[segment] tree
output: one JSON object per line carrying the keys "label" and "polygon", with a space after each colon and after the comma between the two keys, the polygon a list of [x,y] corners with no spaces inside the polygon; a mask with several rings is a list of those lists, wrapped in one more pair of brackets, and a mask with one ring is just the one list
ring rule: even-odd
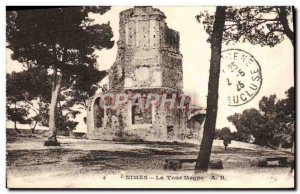
{"label": "tree", "polygon": [[[7,98],[6,104],[7,108],[7,116],[9,120],[15,121],[15,129],[17,130],[16,126],[16,122],[23,124],[29,124],[33,133],[38,122],[40,122],[43,114],[40,114],[39,107],[43,104],[49,102],[50,96],[49,90],[51,86],[50,77],[46,75],[47,71],[44,69],[39,67],[35,67],[28,70],[26,70],[18,73],[14,72],[11,74],[7,74],[6,92]],[[35,106],[31,101],[37,101],[38,107]]]}
{"label": "tree", "polygon": [[222,137],[221,138],[222,132],[222,130],[221,129],[217,129],[216,128],[215,133],[214,139],[221,139]]}
{"label": "tree", "polygon": [[[35,133],[35,128],[39,122],[45,126],[49,126],[48,118],[49,120],[49,110],[51,82],[51,77],[47,74],[47,70],[39,67],[32,67],[27,70],[16,73],[14,72],[11,74],[7,74],[7,111],[8,119],[14,121],[16,127],[16,122],[23,124],[29,124],[31,129],[32,133]],[[64,130],[68,131],[75,128],[78,123],[73,121],[69,120],[69,116],[72,115],[71,117],[77,117],[75,116],[81,112],[72,109],[76,101],[71,96],[65,95],[60,95],[59,101],[59,105],[57,113],[56,121],[58,130]],[[79,88],[71,91],[80,92]],[[19,134],[21,132],[18,130]],[[70,99],[67,101],[66,99]]]}
{"label": "tree", "polygon": [[36,133],[35,132],[35,129],[38,123],[39,123],[44,126],[48,126],[49,112],[49,102],[44,102],[39,99],[38,102],[38,111],[36,115],[31,118],[30,118],[33,125],[31,127],[32,134]]}
{"label": "tree", "polygon": [[78,77],[75,83],[67,90],[63,92],[65,96],[70,98],[67,102],[69,107],[73,106],[74,105],[80,105],[84,107],[86,107],[86,100],[93,96],[95,93],[99,88],[98,84],[99,80],[102,80],[108,74],[107,71],[102,71],[96,72],[92,70],[87,69],[86,71],[82,71],[80,75],[78,75]]}
{"label": "tree", "polygon": [[[217,112],[219,74],[220,73],[214,70],[219,70],[219,59],[221,50],[222,42],[228,43],[241,41],[244,42],[247,40],[253,44],[259,44],[263,46],[267,45],[271,47],[279,43],[283,40],[283,36],[285,35],[290,39],[292,44],[294,45],[294,34],[290,26],[294,22],[291,22],[293,18],[291,7],[269,7],[265,6],[241,7],[235,7],[230,6],[222,8],[225,9],[219,12],[223,15],[222,16],[218,15],[218,10],[214,16],[207,13],[209,12],[203,12],[196,16],[197,20],[204,25],[205,30],[211,36],[207,39],[212,45],[210,74],[209,77],[209,83],[207,100],[207,117],[204,128],[204,132],[196,165],[195,171],[207,171],[209,160],[211,152],[211,148],[213,140],[214,130]],[[218,66],[214,67],[212,64],[217,62]],[[214,50],[214,46],[219,49]],[[215,21],[223,21],[218,23]],[[211,93],[215,91],[215,95]]]}
{"label": "tree", "polygon": [[69,101],[64,100],[63,104],[60,99],[59,103],[57,115],[56,120],[57,125],[57,129],[61,131],[71,131],[77,127],[75,126],[79,123],[75,121],[72,121],[71,119],[76,117],[76,115],[80,113],[80,112],[81,111],[72,109],[74,105],[74,103],[69,103],[70,101],[73,102],[72,100],[67,100]]}
{"label": "tree", "polygon": [[17,127],[17,122],[21,123],[22,124],[28,124],[29,121],[26,118],[28,114],[28,111],[27,113],[26,109],[18,107],[17,105],[17,101],[14,101],[14,107],[8,106],[6,106],[7,116],[8,119],[14,122],[14,127],[15,131],[19,134],[21,134],[21,132]]}
{"label": "tree", "polygon": [[221,130],[221,136],[222,140],[231,140],[232,138],[231,132],[229,127],[223,127]]}
{"label": "tree", "polygon": [[[223,36],[223,42],[227,43],[234,42],[244,42],[247,40],[254,45],[258,44],[262,46],[268,46],[272,47],[279,43],[283,41],[284,35],[289,38],[289,39],[294,47],[293,17],[293,7],[277,6],[251,6],[239,7],[227,6],[225,12],[226,10],[225,19],[225,26]],[[214,16],[209,14],[208,12],[203,12],[196,16],[198,22],[203,24],[206,31],[211,37],[213,29]]]}
{"label": "tree", "polygon": [[259,110],[253,108],[245,110],[242,114],[236,113],[233,115],[228,117],[228,120],[234,124],[237,130],[237,134],[245,134],[249,136],[253,136],[255,139],[254,143],[265,146],[277,147],[281,148],[283,145],[290,146],[294,138],[294,123],[295,119],[294,92],[294,87],[291,87],[286,93],[288,98],[282,99],[277,99],[275,94],[268,97],[264,96],[259,102]]}
{"label": "tree", "polygon": [[18,134],[21,134],[21,132],[17,127],[17,122],[24,124],[28,121],[24,118],[27,116],[28,112],[23,108],[17,107],[17,103],[25,98],[20,91],[21,87],[22,86],[16,83],[19,78],[18,74],[14,73],[11,74],[13,75],[7,75],[7,85],[6,92],[7,96],[6,103],[6,111],[7,119],[12,121],[13,123],[14,121],[14,128]]}
{"label": "tree", "polygon": [[276,114],[276,120],[279,124],[278,123],[276,130],[276,134],[273,136],[279,140],[274,142],[279,142],[279,147],[280,147],[285,144],[289,144],[292,148],[293,147],[293,143],[295,140],[294,134],[295,128],[295,91],[294,87],[290,87],[285,93],[287,97],[287,98],[278,100],[275,105],[276,109],[275,108]]}
{"label": "tree", "polygon": [[223,31],[225,20],[225,11],[226,7],[222,6],[217,6],[211,39],[211,57],[209,78],[208,87],[207,105],[206,118],[205,122],[204,127],[203,137],[200,145],[200,149],[196,163],[195,170],[196,173],[203,171],[207,171],[209,163],[211,152],[215,131],[216,122],[218,106],[218,89],[219,85],[220,65],[222,42]]}
{"label": "tree", "polygon": [[[37,66],[41,66],[51,70],[52,78],[51,98],[49,116],[49,129],[52,133],[44,145],[59,145],[56,136],[57,131],[56,124],[57,104],[59,97],[60,91],[66,89],[76,82],[83,73],[87,71],[94,72],[93,77],[101,73],[97,69],[96,55],[93,53],[96,49],[100,50],[104,48],[111,49],[114,43],[111,39],[113,34],[109,23],[105,24],[94,24],[92,20],[88,17],[89,12],[103,14],[111,8],[109,7],[72,7],[70,8],[57,8],[38,10],[31,10],[12,12],[7,13],[7,48],[13,50],[12,59],[17,60],[28,67]],[[70,83],[63,86],[67,88],[62,88],[62,83]]]}
{"label": "tree", "polygon": [[232,133],[232,139],[236,141],[246,142],[248,143],[252,143],[253,139],[251,135],[243,133],[240,131],[235,131],[233,132]]}
{"label": "tree", "polygon": [[248,109],[244,110],[242,114],[237,113],[233,115],[228,117],[228,120],[234,124],[238,131],[239,132],[243,134],[253,135],[255,139],[255,143],[263,146],[267,145],[268,139],[272,138],[273,134],[273,125],[272,120],[268,120],[268,118],[264,116],[262,112],[256,109],[252,108],[253,109]]}
{"label": "tree", "polygon": [[229,127],[224,127],[221,129],[216,129],[215,132],[215,139],[219,139],[222,140],[226,139],[230,139],[234,138],[232,136],[232,134]]}

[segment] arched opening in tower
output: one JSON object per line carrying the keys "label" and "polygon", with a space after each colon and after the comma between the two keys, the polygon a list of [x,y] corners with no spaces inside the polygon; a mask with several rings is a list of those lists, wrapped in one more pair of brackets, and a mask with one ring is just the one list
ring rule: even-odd
{"label": "arched opening in tower", "polygon": [[93,121],[96,123],[94,123],[97,128],[103,127],[104,119],[104,110],[105,109],[101,108],[100,103],[100,97],[96,99],[94,105],[94,116],[95,120]]}

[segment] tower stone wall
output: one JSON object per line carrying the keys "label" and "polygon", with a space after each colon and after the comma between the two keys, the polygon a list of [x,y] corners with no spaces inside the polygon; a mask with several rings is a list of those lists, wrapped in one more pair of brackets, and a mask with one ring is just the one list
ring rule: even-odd
{"label": "tower stone wall", "polygon": [[[118,48],[116,59],[109,72],[109,90],[102,93],[96,94],[89,102],[87,114],[87,137],[91,139],[120,140],[178,141],[188,138],[199,138],[201,133],[198,128],[188,129],[187,126],[190,114],[189,109],[168,108],[168,106],[162,106],[158,103],[151,101],[151,107],[146,109],[144,105],[138,107],[133,104],[137,101],[132,96],[137,94],[142,96],[142,101],[146,101],[150,94],[156,94],[161,97],[166,95],[169,100],[176,93],[176,98],[179,102],[178,98],[183,92],[182,54],[180,52],[180,39],[179,32],[169,28],[165,21],[166,16],[159,10],[155,8],[147,6],[138,6],[121,12],[120,16],[119,31],[120,37],[117,43]],[[121,93],[129,95],[127,106],[120,105],[115,108],[101,108],[98,102],[105,99],[107,94],[114,94],[110,102],[113,102],[116,95]],[[199,124],[203,123],[204,113],[198,121]],[[197,137],[193,135],[198,133]]]}
{"label": "tower stone wall", "polygon": [[118,42],[118,47],[117,58],[111,69],[109,76],[110,84],[110,89],[114,90],[130,88],[153,87],[165,87],[181,91],[183,83],[182,73],[182,56],[179,50],[179,32],[169,28],[166,23],[164,13],[155,8],[142,6],[126,10],[120,13],[120,28],[119,30],[120,38]]}

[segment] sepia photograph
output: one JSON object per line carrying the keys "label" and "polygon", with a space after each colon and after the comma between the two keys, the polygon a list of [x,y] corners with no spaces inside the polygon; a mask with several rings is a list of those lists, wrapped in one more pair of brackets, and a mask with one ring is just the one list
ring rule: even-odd
{"label": "sepia photograph", "polygon": [[236,5],[216,6],[160,6],[156,5],[120,6],[95,5],[91,6],[31,6],[6,6],[5,40],[6,98],[6,176],[6,188],[11,189],[292,189],[296,188],[295,156],[296,138],[295,134],[296,96],[295,92],[296,68],[294,51],[296,46],[295,23],[295,6],[250,6]]}

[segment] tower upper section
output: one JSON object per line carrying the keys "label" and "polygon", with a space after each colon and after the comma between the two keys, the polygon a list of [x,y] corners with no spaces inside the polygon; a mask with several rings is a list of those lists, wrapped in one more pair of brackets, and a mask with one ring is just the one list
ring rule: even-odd
{"label": "tower upper section", "polygon": [[119,34],[120,36],[118,43],[118,49],[117,58],[110,72],[110,89],[118,89],[150,87],[164,87],[182,91],[182,56],[179,50],[179,40],[180,42],[179,32],[169,28],[168,27],[165,21],[166,15],[158,9],[148,6],[136,6],[136,7],[120,12]]}
{"label": "tower upper section", "polygon": [[176,31],[168,28],[166,22],[164,21],[166,17],[159,9],[153,8],[150,6],[138,6],[124,11],[120,13],[120,46],[124,46],[140,48],[152,48],[167,47],[179,53],[179,33]]}

